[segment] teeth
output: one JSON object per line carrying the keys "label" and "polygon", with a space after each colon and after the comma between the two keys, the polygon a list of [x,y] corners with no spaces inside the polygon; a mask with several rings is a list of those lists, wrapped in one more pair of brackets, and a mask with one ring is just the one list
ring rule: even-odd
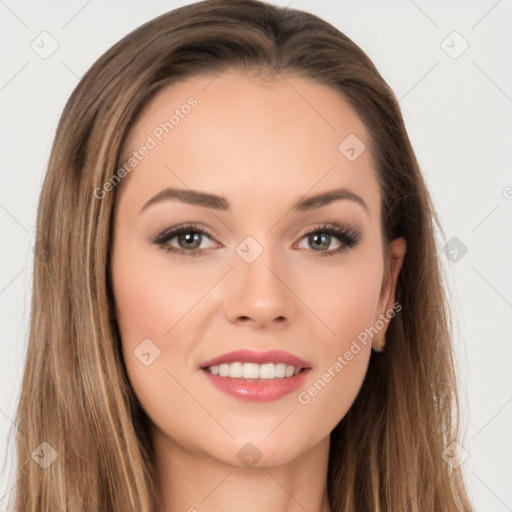
{"label": "teeth", "polygon": [[275,365],[275,376],[281,378],[285,377],[286,369],[286,364],[282,363],[279,363]]}
{"label": "teeth", "polygon": [[234,362],[229,364],[225,363],[206,368],[211,374],[223,377],[268,380],[276,378],[288,378],[300,373],[301,368],[281,363],[267,363],[260,365],[253,363]]}
{"label": "teeth", "polygon": [[264,364],[259,367],[259,378],[264,379],[271,379],[275,378],[275,364],[271,363],[266,363],[268,364]]}
{"label": "teeth", "polygon": [[229,372],[228,376],[232,378],[241,378],[243,375],[243,367],[241,363],[240,362],[236,362],[226,366],[229,366]]}
{"label": "teeth", "polygon": [[225,377],[229,375],[229,364],[222,364],[220,365],[219,366],[219,374],[220,376]]}

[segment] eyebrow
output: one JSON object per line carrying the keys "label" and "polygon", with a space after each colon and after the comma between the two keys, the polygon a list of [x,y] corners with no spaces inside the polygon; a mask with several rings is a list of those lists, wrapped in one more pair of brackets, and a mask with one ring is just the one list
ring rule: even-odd
{"label": "eyebrow", "polygon": [[[166,188],[147,201],[141,209],[141,213],[151,206],[169,200],[177,200],[184,203],[211,209],[228,211],[231,207],[225,197],[193,190],[189,190],[172,188]],[[355,202],[362,206],[365,211],[369,213],[368,207],[364,200],[358,195],[343,187],[304,198],[299,199],[291,208],[297,211],[308,211],[318,209],[337,200],[350,200]]]}

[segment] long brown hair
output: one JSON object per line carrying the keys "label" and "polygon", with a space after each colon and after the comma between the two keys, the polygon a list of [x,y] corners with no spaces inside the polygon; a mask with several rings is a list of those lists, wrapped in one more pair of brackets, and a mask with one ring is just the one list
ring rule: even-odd
{"label": "long brown hair", "polygon": [[16,420],[17,466],[15,502],[16,511],[153,511],[157,484],[146,417],[132,391],[120,349],[120,329],[112,315],[114,305],[109,265],[116,186],[100,199],[94,193],[116,174],[128,131],[150,97],[164,86],[204,73],[213,76],[227,68],[277,76],[289,72],[329,86],[339,91],[361,117],[370,135],[372,155],[382,194],[382,229],[386,248],[395,237],[405,236],[408,251],[397,283],[396,300],[403,308],[388,326],[386,351],[371,356],[367,375],[356,401],[332,433],[327,481],[332,512],[472,511],[459,467],[444,462],[443,451],[459,438],[459,408],[450,335],[451,323],[434,231],[440,225],[408,137],[396,97],[365,53],[338,29],[314,15],[253,0],[210,0],[179,8],[150,21],[126,36],[97,60],[72,93],[60,119],[39,203],[28,352]]}

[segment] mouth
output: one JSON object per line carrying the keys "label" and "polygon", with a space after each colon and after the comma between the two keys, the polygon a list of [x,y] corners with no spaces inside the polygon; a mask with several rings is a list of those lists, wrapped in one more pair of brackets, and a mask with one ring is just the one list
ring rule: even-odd
{"label": "mouth", "polygon": [[214,387],[228,395],[239,399],[260,402],[276,400],[294,391],[304,382],[306,375],[311,369],[311,364],[289,353],[275,350],[266,352],[261,352],[249,350],[239,350],[221,356],[203,363],[200,368]]}

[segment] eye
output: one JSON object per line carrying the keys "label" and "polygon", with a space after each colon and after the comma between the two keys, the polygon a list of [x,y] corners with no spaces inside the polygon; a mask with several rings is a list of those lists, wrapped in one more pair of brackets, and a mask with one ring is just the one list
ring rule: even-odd
{"label": "eye", "polygon": [[[201,227],[193,224],[188,224],[182,226],[171,228],[164,231],[150,241],[159,246],[167,252],[186,257],[190,257],[199,256],[203,251],[209,247],[215,247],[215,244],[205,246],[202,242],[206,239],[213,241],[212,237]],[[306,242],[311,246],[312,250],[320,256],[330,256],[344,252],[353,247],[360,241],[361,237],[360,233],[349,227],[343,227],[333,224],[325,224],[322,226],[309,231],[302,236],[301,240],[306,239]],[[335,249],[328,250],[334,240],[338,240],[338,245]],[[217,245],[218,248],[223,245]]]}
{"label": "eye", "polygon": [[[158,245],[169,253],[173,253],[188,256],[198,256],[206,247],[202,243],[204,238],[212,239],[206,231],[200,227],[192,224],[188,224],[166,230],[154,238],[152,242]],[[170,243],[175,240],[174,244]]]}
{"label": "eye", "polygon": [[[307,243],[312,247],[314,252],[317,252],[319,256],[331,256],[345,251],[355,246],[360,241],[361,237],[360,233],[348,227],[342,227],[332,224],[324,224],[323,226],[307,232],[302,238],[302,239],[306,238]],[[339,242],[339,246],[337,248],[330,250],[322,250],[329,248],[333,239],[333,238]]]}

